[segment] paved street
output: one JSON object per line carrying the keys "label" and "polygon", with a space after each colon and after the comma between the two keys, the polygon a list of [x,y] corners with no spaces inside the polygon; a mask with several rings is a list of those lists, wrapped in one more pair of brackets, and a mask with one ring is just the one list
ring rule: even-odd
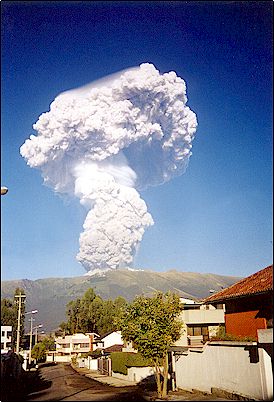
{"label": "paved street", "polygon": [[[26,400],[29,401],[145,401],[140,394],[137,386],[129,387],[112,387],[107,384],[103,384],[99,382],[78,373],[68,364],[56,364],[58,365],[49,366],[40,368],[40,375],[41,379],[40,390],[29,394]],[[50,387],[43,389],[43,383],[47,386],[51,383]]]}
{"label": "paved street", "polygon": [[[26,401],[130,401],[145,401],[156,400],[156,392],[146,392],[138,385],[113,379],[113,377],[109,377],[101,376],[96,373],[92,373],[86,369],[79,369],[76,371],[68,364],[51,365],[44,366],[39,369],[39,375],[36,379],[35,391],[28,394]],[[170,392],[168,396],[168,401],[183,401],[187,400],[198,401],[206,400],[211,401],[226,401],[231,400],[224,398],[201,393],[192,393],[184,391]]]}

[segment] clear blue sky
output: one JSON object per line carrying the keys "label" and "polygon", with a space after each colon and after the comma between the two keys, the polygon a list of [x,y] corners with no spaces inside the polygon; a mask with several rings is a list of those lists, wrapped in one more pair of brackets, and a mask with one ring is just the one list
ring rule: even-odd
{"label": "clear blue sky", "polygon": [[272,1],[240,2],[114,2],[22,2],[2,1],[2,73],[1,184],[9,188],[8,194],[1,197],[2,231],[2,280],[79,276],[86,272],[75,258],[79,247],[78,240],[86,214],[76,199],[66,203],[44,185],[39,171],[29,168],[19,152],[20,147],[33,131],[32,126],[60,92],[83,85],[109,74],[146,62],[153,63],[161,73],[174,71],[187,82],[188,106],[197,114],[198,126],[189,165],[185,174],[161,186],[148,189],[141,194],[155,222],[146,232],[135,260],[135,268],[163,271],[170,269],[228,275],[247,276],[272,263],[272,15],[273,5]]}

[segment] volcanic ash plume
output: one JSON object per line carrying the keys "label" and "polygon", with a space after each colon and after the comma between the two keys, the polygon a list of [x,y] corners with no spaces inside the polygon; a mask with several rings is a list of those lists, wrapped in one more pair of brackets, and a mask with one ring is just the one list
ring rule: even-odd
{"label": "volcanic ash plume", "polygon": [[44,182],[57,192],[76,196],[89,211],[83,226],[84,230],[80,235],[80,248],[77,258],[87,271],[113,269],[130,266],[147,227],[153,224],[153,220],[138,192],[150,186],[159,185],[184,172],[187,166],[197,125],[196,115],[186,105],[187,100],[185,82],[173,72],[160,74],[152,64],[145,63],[139,67],[124,71],[104,81],[96,82],[83,88],[62,93],[52,102],[49,112],[43,113],[32,127],[38,132],[37,136],[31,135],[20,148],[21,155],[25,158],[29,166],[41,169]]}

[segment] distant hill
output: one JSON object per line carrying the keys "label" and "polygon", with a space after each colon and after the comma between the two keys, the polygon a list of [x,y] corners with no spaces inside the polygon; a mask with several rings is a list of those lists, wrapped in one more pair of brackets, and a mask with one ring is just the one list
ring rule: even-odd
{"label": "distant hill", "polygon": [[[24,288],[26,295],[26,311],[33,309],[39,310],[35,317],[35,324],[43,323],[43,331],[48,332],[56,330],[61,322],[67,320],[66,313],[66,304],[70,301],[82,296],[87,289],[92,287],[96,294],[100,295],[103,299],[114,299],[118,296],[123,296],[127,301],[132,301],[136,295],[144,294],[151,296],[156,289],[165,292],[170,290],[182,297],[196,299],[202,299],[210,295],[210,290],[214,290],[219,291],[222,287],[225,288],[240,280],[240,277],[230,276],[223,276],[210,273],[206,274],[190,272],[179,272],[175,270],[171,270],[166,272],[157,272],[145,270],[133,270],[122,269],[118,270],[111,270],[101,274],[90,276],[85,276],[65,278],[50,278],[34,280],[22,279],[23,280],[1,281],[1,298],[13,298],[16,287]],[[26,324],[26,331],[28,331],[28,324]]]}

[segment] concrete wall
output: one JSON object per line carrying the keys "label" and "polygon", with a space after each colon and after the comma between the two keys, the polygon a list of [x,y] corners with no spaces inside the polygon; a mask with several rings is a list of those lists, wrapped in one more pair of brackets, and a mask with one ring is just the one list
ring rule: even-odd
{"label": "concrete wall", "polygon": [[90,357],[85,358],[85,367],[86,367],[90,370],[97,370],[98,368],[98,361],[97,359],[93,359],[89,356]]}
{"label": "concrete wall", "polygon": [[54,355],[48,355],[47,353],[46,362],[53,362],[53,361],[57,363],[60,362],[60,363],[63,362],[71,362],[71,356],[69,355],[60,356],[56,355],[52,356]]}
{"label": "concrete wall", "polygon": [[264,349],[258,348],[256,342],[214,342],[208,343],[202,348],[194,350],[190,349],[182,355],[175,356],[175,362],[176,384],[178,388],[189,390],[196,389],[202,391],[211,392],[211,388],[216,388],[233,393],[251,398],[262,400],[272,400],[273,396],[273,388],[272,384],[273,380],[271,359]]}
{"label": "concrete wall", "polygon": [[154,375],[154,368],[152,367],[132,367],[128,368],[128,374],[126,375],[120,373],[112,372],[112,376],[116,378],[124,379],[128,381],[139,382],[143,379],[149,376]]}

